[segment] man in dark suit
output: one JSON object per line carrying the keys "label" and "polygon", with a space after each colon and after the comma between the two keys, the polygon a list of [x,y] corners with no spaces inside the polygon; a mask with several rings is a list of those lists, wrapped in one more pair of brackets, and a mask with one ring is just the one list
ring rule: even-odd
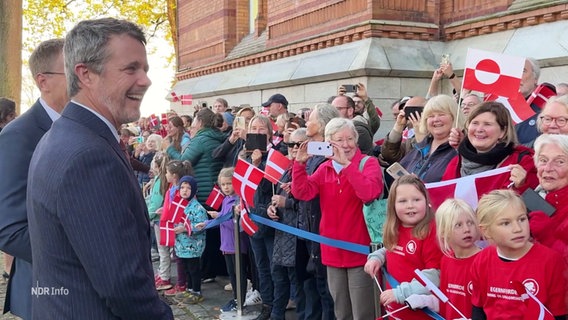
{"label": "man in dark suit", "polygon": [[42,42],[34,51],[29,60],[29,66],[33,77],[41,95],[34,105],[25,113],[10,123],[0,134],[0,171],[2,175],[0,182],[0,250],[14,256],[14,261],[11,269],[4,307],[4,312],[9,312],[24,319],[31,319],[32,254],[28,229],[28,223],[26,207],[26,193],[28,172],[30,160],[38,142],[59,116],[69,99],[66,90],[66,80],[64,74],[63,49],[64,39],[53,39]]}
{"label": "man in dark suit", "polygon": [[138,120],[141,101],[151,82],[147,75],[148,67],[145,36],[139,27],[125,20],[106,18],[79,22],[66,36],[64,52],[68,92],[72,100],[38,145],[30,163],[27,206],[33,263],[32,319],[173,319],[171,308],[161,300],[154,286],[154,278],[150,255],[150,228],[147,209],[139,186],[129,162],[119,145],[118,130],[122,124]]}

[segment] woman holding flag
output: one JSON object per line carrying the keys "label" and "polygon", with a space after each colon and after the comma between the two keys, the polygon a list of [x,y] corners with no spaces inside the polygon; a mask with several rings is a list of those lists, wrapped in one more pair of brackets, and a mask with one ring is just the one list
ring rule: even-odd
{"label": "woman holding flag", "polygon": [[504,189],[511,188],[519,193],[523,192],[528,188],[535,188],[538,184],[535,167],[532,157],[533,153],[532,149],[519,145],[512,120],[508,111],[501,103],[493,101],[483,103],[470,114],[466,123],[466,135],[462,141],[463,134],[457,128],[453,128],[450,137],[450,143],[455,145],[457,141],[461,141],[457,147],[459,154],[450,161],[441,180],[448,180],[471,175],[494,169],[508,166],[511,170],[509,175],[503,175],[495,176],[492,181],[492,189]]}

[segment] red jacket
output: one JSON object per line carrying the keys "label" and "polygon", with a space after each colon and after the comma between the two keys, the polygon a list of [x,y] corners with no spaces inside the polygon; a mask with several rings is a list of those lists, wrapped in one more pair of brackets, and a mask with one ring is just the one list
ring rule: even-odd
{"label": "red jacket", "polygon": [[[372,157],[364,164],[363,173],[359,171],[359,163],[364,156],[358,149],[349,166],[342,169],[338,175],[335,171],[331,161],[326,161],[309,177],[306,172],[305,165],[294,161],[291,191],[296,199],[307,201],[312,199],[319,195],[322,215],[320,225],[320,234],[326,237],[369,246],[370,240],[362,210],[363,204],[378,198],[383,189],[382,173],[377,159]],[[327,266],[342,268],[360,267],[366,263],[367,257],[364,255],[325,245],[321,245],[322,263]]]}
{"label": "red jacket", "polygon": [[555,213],[550,217],[541,211],[535,211],[530,213],[530,226],[531,232],[535,240],[540,243],[558,252],[563,256],[564,260],[568,263],[568,186],[556,191],[550,192],[546,195],[545,200],[556,208]]}
{"label": "red jacket", "polygon": [[[527,188],[536,188],[539,183],[536,169],[533,158],[534,152],[533,150],[524,146],[519,145],[514,148],[513,153],[505,158],[496,168],[499,168],[514,164],[520,164],[527,172],[525,183],[519,188],[512,188],[520,194],[522,194]],[[461,177],[460,171],[461,167],[461,157],[459,154],[450,161],[444,174],[441,180],[449,180]],[[501,183],[495,183],[501,188],[505,190],[510,183],[509,176],[503,176]],[[522,151],[523,154],[519,162],[519,157]]]}

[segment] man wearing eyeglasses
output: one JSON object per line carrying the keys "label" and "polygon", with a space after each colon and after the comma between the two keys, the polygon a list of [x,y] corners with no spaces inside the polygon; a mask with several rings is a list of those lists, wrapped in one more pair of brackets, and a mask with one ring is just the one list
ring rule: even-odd
{"label": "man wearing eyeglasses", "polygon": [[373,151],[373,134],[369,125],[366,119],[365,119],[360,115],[355,115],[355,104],[352,98],[348,96],[344,95],[337,95],[333,100],[331,104],[338,110],[342,118],[352,119],[359,136],[357,145],[363,154],[371,155]]}
{"label": "man wearing eyeglasses", "polygon": [[31,158],[38,142],[60,115],[69,100],[66,89],[66,78],[64,72],[63,47],[64,39],[53,39],[42,42],[34,51],[29,60],[29,67],[35,82],[40,92],[40,97],[28,111],[10,123],[0,134],[0,169],[3,173],[0,182],[0,250],[14,256],[4,308],[4,312],[8,311],[24,319],[31,319],[32,259],[26,205],[26,195],[28,171]]}

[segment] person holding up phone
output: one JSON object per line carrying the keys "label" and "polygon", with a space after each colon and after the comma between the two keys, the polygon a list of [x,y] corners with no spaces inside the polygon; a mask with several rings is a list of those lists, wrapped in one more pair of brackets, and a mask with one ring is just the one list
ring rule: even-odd
{"label": "person holding up phone", "polygon": [[421,141],[426,136],[419,130],[420,121],[420,117],[416,112],[411,114],[408,118],[406,115],[406,107],[423,107],[426,103],[426,99],[423,97],[415,96],[407,100],[403,107],[399,112],[392,130],[387,135],[382,146],[380,157],[389,165],[390,165],[401,160],[412,147],[412,143]]}
{"label": "person holding up phone", "polygon": [[[327,237],[369,246],[370,240],[363,214],[363,205],[380,197],[383,188],[382,173],[377,159],[371,156],[367,159],[362,170],[359,170],[360,161],[366,156],[357,148],[358,133],[352,120],[341,118],[334,118],[325,126],[325,139],[333,148],[333,154],[309,177],[306,171],[306,163],[309,157],[307,151],[307,143],[302,144],[297,152],[292,171],[292,193],[297,199],[307,201],[319,196],[321,209],[320,234]],[[321,244],[321,261],[327,268],[329,290],[334,301],[335,314],[338,319],[369,319],[374,316],[373,299],[373,284],[362,269],[366,262],[366,256]]]}

